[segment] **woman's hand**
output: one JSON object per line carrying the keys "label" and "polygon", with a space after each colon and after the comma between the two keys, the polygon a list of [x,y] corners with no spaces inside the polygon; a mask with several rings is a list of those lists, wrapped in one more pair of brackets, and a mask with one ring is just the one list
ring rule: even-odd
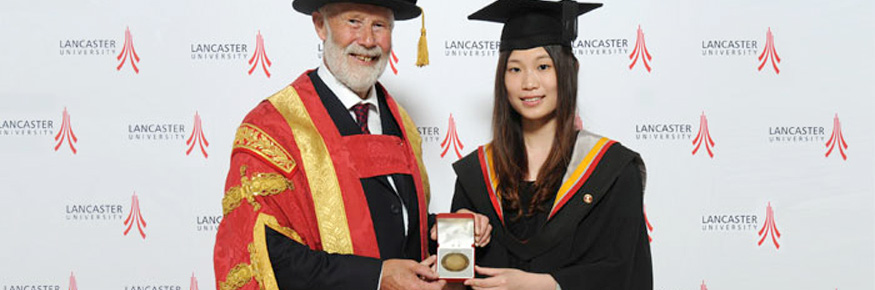
{"label": "woman's hand", "polygon": [[476,290],[508,290],[515,289],[538,290],[556,290],[557,283],[550,274],[544,274],[532,273],[510,268],[490,268],[475,266],[475,272],[489,277],[485,278],[478,278],[466,280],[463,284],[469,286]]}
{"label": "woman's hand", "polygon": [[[477,213],[471,211],[467,209],[459,209],[454,213],[470,213],[474,215],[474,232],[475,246],[479,247],[483,247],[487,245],[491,240],[491,232],[493,228],[489,222],[489,218],[484,215]],[[430,230],[430,238],[433,240],[437,240],[437,230],[435,224]]]}

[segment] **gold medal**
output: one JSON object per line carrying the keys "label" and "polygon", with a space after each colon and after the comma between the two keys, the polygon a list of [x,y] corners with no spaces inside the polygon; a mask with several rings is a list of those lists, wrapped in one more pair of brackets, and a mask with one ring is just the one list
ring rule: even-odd
{"label": "gold medal", "polygon": [[441,261],[442,266],[446,269],[453,272],[458,272],[463,270],[467,268],[469,264],[468,257],[460,253],[451,253],[446,255],[445,255]]}

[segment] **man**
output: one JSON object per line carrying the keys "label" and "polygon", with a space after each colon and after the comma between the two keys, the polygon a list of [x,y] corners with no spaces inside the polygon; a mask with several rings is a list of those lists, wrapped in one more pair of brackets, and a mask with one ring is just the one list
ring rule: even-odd
{"label": "man", "polygon": [[[290,85],[263,101],[245,117],[235,136],[223,205],[224,217],[218,231],[214,255],[217,288],[221,290],[254,289],[439,289],[445,285],[429,267],[435,261],[427,253],[427,215],[428,181],[421,159],[420,137],[411,119],[376,80],[384,70],[391,51],[391,37],[394,21],[414,18],[421,13],[414,0],[294,0],[294,10],[310,15],[324,48],[323,65],[302,75]],[[491,229],[485,216],[477,215],[476,238],[479,244],[487,244]]]}

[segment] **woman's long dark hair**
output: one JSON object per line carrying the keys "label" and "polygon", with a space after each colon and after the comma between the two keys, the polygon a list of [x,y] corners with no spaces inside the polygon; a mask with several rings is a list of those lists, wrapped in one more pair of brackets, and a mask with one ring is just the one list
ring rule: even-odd
{"label": "woman's long dark hair", "polygon": [[[552,59],[557,77],[558,94],[556,110],[553,115],[557,120],[555,139],[549,154],[536,179],[533,190],[534,194],[528,207],[528,216],[543,210],[539,205],[556,193],[569,163],[576,135],[574,126],[577,104],[578,72],[578,62],[570,48],[557,45],[543,46]],[[521,115],[513,109],[509,102],[505,79],[507,64],[511,51],[505,51],[500,53],[496,74],[493,117],[493,153],[496,173],[498,180],[498,191],[503,199],[509,206],[509,210],[516,210],[518,219],[523,214],[518,191],[528,169],[528,161],[522,133]]]}

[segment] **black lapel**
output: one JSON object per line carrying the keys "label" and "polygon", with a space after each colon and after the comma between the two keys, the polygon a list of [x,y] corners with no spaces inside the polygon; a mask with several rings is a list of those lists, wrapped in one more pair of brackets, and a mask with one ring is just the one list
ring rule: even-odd
{"label": "black lapel", "polygon": [[[415,185],[411,175],[403,174],[391,174],[398,193],[407,208],[411,223],[409,225],[410,232],[416,232],[416,236],[418,237],[419,226],[413,224],[414,221],[418,222],[418,206]],[[383,135],[391,135],[403,139],[403,135],[399,125],[387,103],[384,89],[378,82],[375,86],[377,95],[381,120],[382,131]],[[379,180],[389,186],[387,178],[381,177]],[[417,245],[419,244],[417,239]]]}
{"label": "black lapel", "polygon": [[384,135],[391,135],[403,138],[400,128],[397,121],[389,108],[385,98],[384,89],[378,82],[375,87],[377,94],[378,101],[379,107],[379,112],[381,119],[382,130]]}
{"label": "black lapel", "polygon": [[341,136],[346,136],[358,134],[363,134],[360,128],[356,123],[345,106],[340,101],[337,97],[318,76],[317,69],[308,74],[322,103],[338,130]]}
{"label": "black lapel", "polygon": [[[392,174],[392,176],[397,192],[408,211],[408,232],[407,241],[403,250],[409,258],[419,259],[420,251],[420,233],[418,201],[415,184],[412,175],[404,174]],[[386,97],[385,91],[381,84],[376,83],[375,87],[378,100],[380,119],[381,117],[382,135],[388,135],[395,136],[403,140],[404,136],[398,122],[389,107]],[[386,177],[380,176],[379,180],[386,186],[390,186]]]}

